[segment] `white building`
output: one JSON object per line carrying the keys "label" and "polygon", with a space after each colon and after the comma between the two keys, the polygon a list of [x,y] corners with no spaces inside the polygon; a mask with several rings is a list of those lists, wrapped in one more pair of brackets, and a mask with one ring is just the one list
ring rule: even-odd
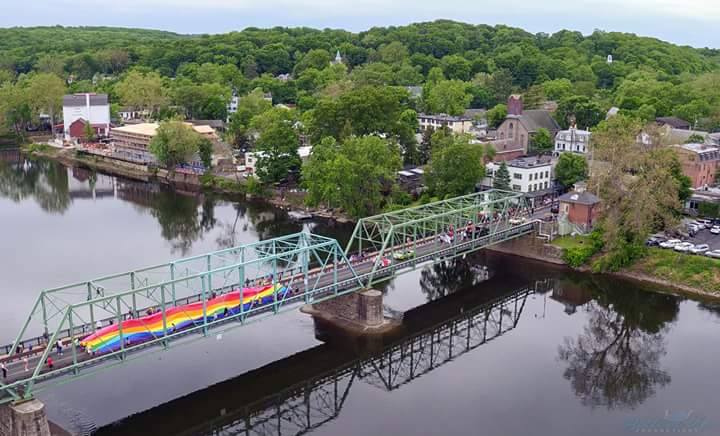
{"label": "white building", "polygon": [[571,127],[570,129],[561,131],[558,132],[555,138],[555,154],[558,155],[564,152],[572,152],[582,154],[586,154],[589,150],[589,145],[591,136],[591,132],[586,130],[581,130]]}
{"label": "white building", "polygon": [[110,129],[110,107],[107,94],[102,94],[85,93],[79,94],[67,95],[63,97],[63,122],[64,136],[66,140],[70,140],[85,137],[86,126],[89,122],[97,136],[108,136]]}
{"label": "white building", "polygon": [[468,133],[473,125],[472,118],[461,116],[452,116],[444,114],[421,114],[418,115],[418,122],[421,130],[428,129],[435,130],[442,127],[448,127],[452,132],[457,134]]}
{"label": "white building", "polygon": [[231,97],[226,107],[227,111],[227,122],[229,122],[231,114],[237,113],[239,101],[239,96],[234,90]]}
{"label": "white building", "polygon": [[[247,176],[251,176],[256,174],[256,171],[258,162],[264,153],[262,152],[245,152],[245,163],[244,170]],[[302,146],[298,148],[298,154],[303,164],[308,160],[311,154],[312,148],[311,146]]]}
{"label": "white building", "polygon": [[[548,156],[534,156],[530,157],[522,157],[505,162],[510,176],[510,184],[513,191],[524,193],[529,200],[534,203],[539,199],[544,201],[544,197],[551,197],[554,191],[554,168],[552,159]],[[501,163],[491,162],[486,165],[486,177],[481,184],[486,187],[492,187],[495,174]]]}

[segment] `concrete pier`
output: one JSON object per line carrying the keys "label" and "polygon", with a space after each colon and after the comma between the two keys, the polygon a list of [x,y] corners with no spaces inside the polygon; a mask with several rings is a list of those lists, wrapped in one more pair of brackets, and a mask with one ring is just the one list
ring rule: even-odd
{"label": "concrete pier", "polygon": [[324,321],[325,325],[329,324],[351,333],[364,335],[369,334],[383,334],[393,329],[402,323],[398,320],[386,319],[383,312],[383,293],[373,289],[364,290],[341,296],[322,302],[305,306],[300,310]]}
{"label": "concrete pier", "polygon": [[51,436],[49,423],[44,408],[44,404],[36,399],[30,400],[8,405],[0,406],[0,436]]}

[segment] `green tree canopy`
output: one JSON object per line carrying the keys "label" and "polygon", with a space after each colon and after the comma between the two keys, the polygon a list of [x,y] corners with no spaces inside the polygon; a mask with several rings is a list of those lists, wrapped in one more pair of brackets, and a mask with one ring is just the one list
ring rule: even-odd
{"label": "green tree canopy", "polygon": [[188,125],[179,121],[167,121],[161,122],[157,130],[156,134],[151,141],[148,148],[155,156],[161,164],[172,172],[178,164],[186,163],[198,152],[200,144],[203,138]]}
{"label": "green tree canopy", "polygon": [[263,183],[273,183],[280,182],[288,178],[290,174],[298,171],[301,163],[298,153],[299,143],[299,135],[295,128],[296,121],[294,111],[280,108],[273,108],[253,118],[250,128],[259,134],[255,150],[260,153],[257,165],[257,174]]}
{"label": "green tree canopy", "polygon": [[507,105],[503,104],[499,104],[487,111],[486,115],[488,124],[491,128],[498,128],[507,117]]}
{"label": "green tree canopy", "polygon": [[325,138],[314,147],[309,161],[303,168],[303,182],[308,191],[307,201],[312,205],[324,204],[330,207],[339,207],[355,218],[374,214],[380,210],[385,200],[383,190],[390,191],[387,187],[388,183],[394,183],[397,171],[401,168],[401,159],[398,147],[387,141],[376,136],[357,137],[353,136],[339,144],[332,138]]}
{"label": "green tree canopy", "polygon": [[569,152],[565,152],[560,155],[558,162],[555,168],[555,175],[557,180],[566,188],[570,188],[579,181],[586,180],[588,175],[588,163],[584,156]]}
{"label": "green tree canopy", "polygon": [[549,131],[544,128],[540,128],[536,134],[531,138],[531,148],[533,151],[542,152],[540,153],[551,151],[554,147],[553,139]]}
{"label": "green tree canopy", "polygon": [[425,174],[425,183],[433,194],[442,198],[459,196],[473,192],[477,183],[481,181],[485,174],[483,161],[484,147],[480,144],[471,144],[467,136],[455,136],[446,144],[433,148],[432,157]]}
{"label": "green tree canopy", "polygon": [[162,78],[158,73],[154,72],[143,73],[139,71],[130,71],[115,87],[115,91],[124,105],[129,106],[138,110],[147,111],[151,114],[156,114],[159,110],[166,102],[166,91],[163,85]]}
{"label": "green tree canopy", "polygon": [[503,161],[495,171],[493,181],[493,188],[498,190],[511,191],[511,183],[509,171],[505,162]]}
{"label": "green tree canopy", "polygon": [[457,80],[441,80],[429,88],[428,94],[425,99],[428,110],[433,113],[443,113],[451,115],[462,115],[468,107],[472,97],[468,92],[468,87],[467,83]]}

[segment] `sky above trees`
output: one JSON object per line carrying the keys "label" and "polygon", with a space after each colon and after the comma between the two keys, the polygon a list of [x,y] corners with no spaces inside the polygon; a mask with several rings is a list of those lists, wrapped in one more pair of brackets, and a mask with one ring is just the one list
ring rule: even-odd
{"label": "sky above trees", "polygon": [[720,2],[709,0],[549,0],[541,2],[534,0],[448,0],[441,2],[406,0],[355,0],[351,2],[331,0],[204,0],[128,0],[105,3],[100,14],[95,0],[80,0],[20,2],[1,0],[3,12],[0,16],[0,27],[48,25],[99,25],[161,29],[182,33],[221,33],[251,27],[297,26],[341,28],[354,31],[364,30],[374,26],[402,25],[414,22],[447,18],[471,23],[502,24],[520,27],[532,32],[554,32],[564,28],[590,33],[595,29],[629,32],[656,37],[676,43],[702,47],[720,48],[720,33],[712,31],[720,16]]}

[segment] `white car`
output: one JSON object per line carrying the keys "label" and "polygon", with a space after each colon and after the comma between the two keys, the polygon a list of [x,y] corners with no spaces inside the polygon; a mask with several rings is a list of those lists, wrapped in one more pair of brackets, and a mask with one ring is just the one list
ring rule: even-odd
{"label": "white car", "polygon": [[690,224],[695,226],[700,230],[702,230],[706,228],[705,223],[701,221],[693,221],[695,222],[691,222]]}
{"label": "white car", "polygon": [[690,249],[689,250],[690,253],[695,254],[703,254],[709,251],[710,249],[709,245],[705,244],[699,244]]}
{"label": "white car", "polygon": [[720,226],[713,226],[710,230],[711,233],[715,235],[719,235],[720,233]]}
{"label": "white car", "polygon": [[682,241],[677,239],[671,239],[666,241],[659,244],[660,247],[663,248],[667,249],[672,248],[676,245],[682,243]]}
{"label": "white car", "polygon": [[717,258],[720,259],[720,250],[712,250],[714,251],[709,251],[704,254],[705,256],[713,258]]}
{"label": "white car", "polygon": [[513,217],[515,218],[510,218],[508,222],[512,225],[517,225],[524,224],[526,220],[525,219],[524,217]]}
{"label": "white car", "polygon": [[678,252],[689,252],[693,247],[694,249],[695,245],[691,243],[687,242],[682,242],[678,244],[676,244],[673,248],[674,250]]}

